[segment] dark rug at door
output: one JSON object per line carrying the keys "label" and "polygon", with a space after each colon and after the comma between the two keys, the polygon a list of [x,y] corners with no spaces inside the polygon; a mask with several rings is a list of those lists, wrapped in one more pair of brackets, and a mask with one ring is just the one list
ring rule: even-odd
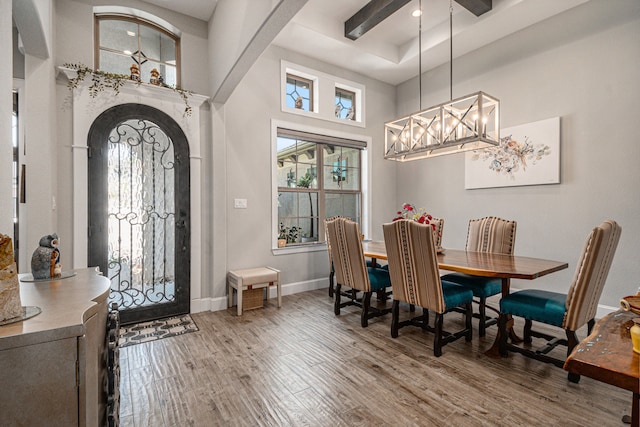
{"label": "dark rug at door", "polygon": [[119,346],[124,347],[141,343],[148,342],[192,332],[198,331],[198,327],[189,314],[186,315],[140,323],[121,327],[120,331]]}

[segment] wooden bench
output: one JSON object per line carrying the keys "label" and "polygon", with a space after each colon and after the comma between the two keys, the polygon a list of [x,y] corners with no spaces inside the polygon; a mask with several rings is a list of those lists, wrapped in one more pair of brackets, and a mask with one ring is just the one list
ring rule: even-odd
{"label": "wooden bench", "polygon": [[233,290],[235,289],[237,293],[237,316],[242,315],[243,307],[243,291],[266,288],[268,297],[269,286],[277,286],[277,298],[278,306],[280,309],[282,297],[281,292],[280,271],[271,267],[259,267],[255,268],[229,271],[227,276],[228,292],[228,307],[232,307],[233,303]]}

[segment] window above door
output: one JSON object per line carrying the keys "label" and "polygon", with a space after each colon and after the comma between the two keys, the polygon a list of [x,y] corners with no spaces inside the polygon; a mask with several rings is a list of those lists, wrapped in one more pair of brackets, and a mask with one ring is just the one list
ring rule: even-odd
{"label": "window above door", "polygon": [[[129,75],[135,74],[132,69],[136,68],[141,82],[149,82],[155,78],[160,79],[161,83],[171,86],[180,86],[180,37],[156,24],[138,17],[109,14],[95,14],[95,68],[107,72]],[[154,75],[153,69],[157,71],[158,75]]]}

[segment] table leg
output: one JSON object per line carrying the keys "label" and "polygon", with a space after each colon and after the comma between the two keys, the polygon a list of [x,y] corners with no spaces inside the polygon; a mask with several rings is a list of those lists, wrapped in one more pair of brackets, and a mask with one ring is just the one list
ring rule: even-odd
{"label": "table leg", "polygon": [[[497,358],[501,357],[499,351],[499,341],[501,337],[501,332],[499,327],[493,344],[485,353],[485,355],[490,357]],[[511,315],[507,315],[507,329],[509,337],[512,343],[519,343],[523,341],[516,333],[514,329],[514,321]],[[502,297],[509,295],[510,291],[510,278],[502,278],[502,288],[501,293]],[[500,319],[497,324],[500,325]]]}

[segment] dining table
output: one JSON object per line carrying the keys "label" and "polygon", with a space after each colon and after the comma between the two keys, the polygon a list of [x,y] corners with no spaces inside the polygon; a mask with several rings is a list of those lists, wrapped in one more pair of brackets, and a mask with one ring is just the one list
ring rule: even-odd
{"label": "dining table", "polygon": [[[568,263],[559,261],[497,253],[469,251],[465,250],[437,248],[437,261],[440,269],[478,276],[500,278],[502,287],[501,292],[504,297],[510,293],[510,285],[511,279],[518,279],[531,280],[568,268]],[[379,260],[387,260],[387,254],[384,241],[364,240],[362,244],[364,256],[372,259],[373,265]],[[498,348],[499,332],[492,347],[484,353],[492,357],[500,357]],[[512,320],[508,321],[510,338],[515,342],[522,341],[513,330],[513,322]]]}
{"label": "dining table", "polygon": [[635,426],[640,426],[640,354],[634,352],[630,330],[634,324],[633,319],[640,315],[637,313],[618,310],[607,315],[599,320],[593,328],[590,335],[578,344],[567,358],[563,368],[570,372],[588,377],[632,392],[632,405],[631,415],[623,416],[623,422]]}

